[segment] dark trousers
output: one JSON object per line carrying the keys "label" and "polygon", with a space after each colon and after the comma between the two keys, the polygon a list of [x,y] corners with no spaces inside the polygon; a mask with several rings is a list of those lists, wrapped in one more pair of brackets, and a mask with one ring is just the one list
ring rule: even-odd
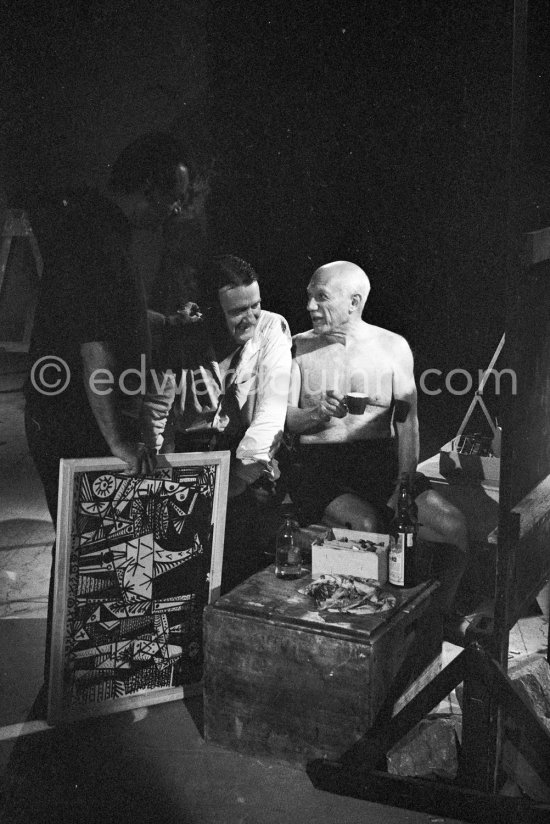
{"label": "dark trousers", "polygon": [[[258,488],[249,487],[240,495],[229,500],[227,507],[222,571],[221,594],[226,593],[255,573],[273,562],[275,533],[280,521],[278,503],[273,496]],[[229,450],[233,460],[240,438],[229,438],[218,435],[214,438],[212,433],[197,433],[189,434],[176,432],[175,446],[177,452],[209,451],[214,450]]]}
{"label": "dark trousers", "polygon": [[274,559],[274,542],[276,530],[280,523],[281,517],[278,506],[271,498],[267,499],[258,490],[248,488],[244,493],[228,501],[222,571],[221,595],[228,592],[252,575],[269,565]]}
{"label": "dark trousers", "polygon": [[[49,512],[55,527],[57,520],[59,474],[59,462],[61,458],[85,458],[110,456],[110,449],[94,422],[90,421],[89,415],[81,415],[76,411],[70,415],[58,415],[53,410],[50,414],[35,411],[28,407],[25,411],[25,430],[30,453],[43,485]],[[139,440],[136,433],[129,431],[127,437]],[[129,420],[128,426],[130,431],[134,426],[134,422]]]}

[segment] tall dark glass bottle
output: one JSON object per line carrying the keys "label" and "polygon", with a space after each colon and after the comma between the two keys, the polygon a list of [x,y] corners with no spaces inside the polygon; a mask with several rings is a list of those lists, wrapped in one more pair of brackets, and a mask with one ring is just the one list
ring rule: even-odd
{"label": "tall dark glass bottle", "polygon": [[393,529],[395,541],[389,553],[389,565],[388,578],[390,583],[396,586],[407,588],[416,586],[418,582],[417,571],[417,543],[416,539],[417,527],[417,508],[413,497],[412,478],[408,475],[401,478],[396,516]]}

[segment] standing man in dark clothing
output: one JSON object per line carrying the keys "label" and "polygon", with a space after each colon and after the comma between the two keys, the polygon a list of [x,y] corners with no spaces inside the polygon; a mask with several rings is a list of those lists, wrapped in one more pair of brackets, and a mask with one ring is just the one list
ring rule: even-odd
{"label": "standing man in dark clothing", "polygon": [[152,226],[163,222],[180,199],[187,197],[188,175],[179,143],[169,135],[155,134],[141,137],[124,150],[112,167],[108,197],[92,191],[63,201],[63,212],[45,260],[45,269],[35,318],[31,346],[31,371],[27,389],[26,426],[30,449],[44,484],[49,508],[55,523],[59,458],[115,456],[126,462],[128,473],[137,474],[152,468],[151,458],[139,437],[139,387],[132,384],[127,369],[147,370],[150,346],[144,289],[129,255],[132,227]]}
{"label": "standing man in dark clothing", "polygon": [[[132,228],[160,225],[182,199],[187,198],[188,174],[179,142],[167,134],[150,134],[137,139],[122,152],[112,167],[107,197],[91,191],[62,201],[62,213],[45,255],[45,266],[35,318],[30,353],[31,368],[26,393],[26,430],[30,451],[43,483],[51,517],[56,524],[59,459],[114,456],[125,462],[128,473],[134,475],[153,470],[153,458],[139,437],[140,385],[137,369],[144,375],[149,365],[150,344],[144,288],[129,255]],[[46,659],[47,663],[53,598],[50,591]]]}
{"label": "standing man in dark clothing", "polygon": [[[152,340],[152,371],[147,400],[152,403],[154,393],[156,413],[164,419],[174,404],[178,379],[184,364],[189,349],[195,346],[192,325],[203,322],[201,308],[204,304],[202,276],[211,240],[209,236],[206,204],[210,191],[208,177],[190,163],[192,178],[190,195],[185,206],[175,211],[163,227],[163,251],[158,265],[145,273],[144,278],[146,289],[149,322]],[[164,452],[175,452],[175,446],[171,415],[168,423],[155,445],[159,450],[162,444]]]}

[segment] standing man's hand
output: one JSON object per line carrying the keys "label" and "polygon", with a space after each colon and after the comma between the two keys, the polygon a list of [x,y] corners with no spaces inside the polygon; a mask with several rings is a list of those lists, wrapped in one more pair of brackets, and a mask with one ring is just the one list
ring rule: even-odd
{"label": "standing man's hand", "polygon": [[126,474],[133,476],[150,474],[154,472],[156,464],[156,459],[155,455],[151,453],[144,443],[124,442],[112,447],[112,454],[126,463],[127,467]]}
{"label": "standing man's hand", "polygon": [[182,308],[178,310],[176,314],[167,316],[167,326],[178,327],[185,326],[202,321],[202,313],[199,307],[195,302],[189,301]]}
{"label": "standing man's hand", "polygon": [[87,397],[98,426],[112,454],[126,464],[128,475],[148,474],[154,471],[156,460],[143,443],[127,439],[125,435],[127,427],[120,412],[112,386],[106,391],[98,391],[96,383],[98,373],[106,372],[112,376],[117,374],[116,363],[110,343],[102,341],[81,343],[81,350],[83,370],[83,379]]}

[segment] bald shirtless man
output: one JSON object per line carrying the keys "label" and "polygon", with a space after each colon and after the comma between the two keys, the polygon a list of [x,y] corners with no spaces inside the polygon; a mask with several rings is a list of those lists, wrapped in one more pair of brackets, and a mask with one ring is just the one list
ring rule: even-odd
{"label": "bald shirtless man", "polygon": [[[339,260],[315,270],[307,289],[312,330],[294,336],[295,353],[286,423],[289,431],[300,436],[300,484],[291,492],[306,521],[369,531],[385,531],[396,506],[400,476],[404,473],[415,473],[419,455],[419,430],[417,412],[417,395],[410,347],[403,337],[361,320],[370,289],[368,277],[356,264]],[[452,612],[455,595],[466,564],[468,544],[465,520],[461,513],[431,488],[426,478],[417,473],[415,486],[420,538],[443,545],[439,566],[441,610],[449,616]],[[349,391],[368,394],[367,406],[363,414],[350,414],[345,399]]]}

